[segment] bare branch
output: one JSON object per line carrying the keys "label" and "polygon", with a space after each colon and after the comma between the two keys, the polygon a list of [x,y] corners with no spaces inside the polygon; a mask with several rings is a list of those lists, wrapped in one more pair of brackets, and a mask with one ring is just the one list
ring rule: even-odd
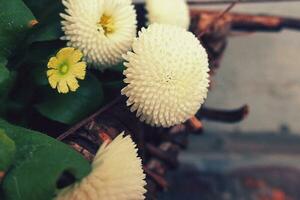
{"label": "bare branch", "polygon": [[95,116],[96,117],[107,110],[115,104],[122,98],[120,96],[113,101],[111,102],[107,105],[103,107],[99,110],[87,118],[83,120],[74,126],[64,133],[60,135],[57,139],[57,140],[61,140],[60,141],[64,139],[75,132],[76,131],[93,120],[94,120]]}
{"label": "bare branch", "polygon": [[[196,1],[189,1],[188,4],[191,5],[215,5],[230,4],[235,2],[235,0],[200,0]],[[292,2],[299,2],[300,0],[241,0],[240,3],[275,3]]]}

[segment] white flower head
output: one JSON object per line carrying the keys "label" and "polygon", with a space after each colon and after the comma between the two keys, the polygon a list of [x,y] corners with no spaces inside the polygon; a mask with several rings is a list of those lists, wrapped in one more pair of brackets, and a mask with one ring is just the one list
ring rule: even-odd
{"label": "white flower head", "polygon": [[124,137],[123,132],[109,144],[105,143],[103,144],[97,153],[92,164],[92,172],[79,183],[76,183],[61,191],[56,198],[56,200],[129,200],[143,200],[146,191],[144,187],[146,185],[145,178],[145,174],[143,173],[141,160],[137,155],[137,150],[135,145],[130,136]]}
{"label": "white flower head", "polygon": [[67,45],[76,48],[82,51],[87,62],[100,69],[104,69],[113,65],[117,64],[122,61],[122,55],[131,49],[132,42],[136,35],[137,22],[136,19],[136,13],[133,5],[131,5],[129,0],[62,0],[63,4],[65,7],[65,13],[60,14],[63,19],[62,24],[62,29],[66,35],[61,38],[68,41]]}
{"label": "white flower head", "polygon": [[128,97],[127,105],[131,107],[132,112],[137,111],[136,115],[142,120],[151,125],[169,127],[183,122],[190,118],[198,111],[207,95],[209,83],[209,79],[208,57],[206,51],[201,45],[198,39],[191,33],[181,28],[172,25],[152,24],[147,29],[143,29],[139,32],[139,36],[133,43],[133,52],[129,52],[124,57],[127,62],[123,64],[126,66],[124,82],[128,84],[121,92]]}
{"label": "white flower head", "polygon": [[148,12],[148,19],[150,23],[150,24],[155,23],[174,25],[187,29],[189,28],[190,20],[189,9],[187,4],[185,0],[146,0],[146,9]]}

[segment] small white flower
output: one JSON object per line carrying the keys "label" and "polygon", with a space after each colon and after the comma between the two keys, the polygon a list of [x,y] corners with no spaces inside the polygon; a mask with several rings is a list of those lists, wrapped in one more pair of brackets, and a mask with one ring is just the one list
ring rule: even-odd
{"label": "small white flower", "polygon": [[100,69],[104,69],[108,67],[119,63],[122,59],[121,55],[127,52],[131,48],[132,42],[136,34],[137,23],[136,18],[136,13],[133,5],[131,5],[129,0],[64,0],[62,1],[65,8],[65,14],[61,13],[61,17],[63,18],[62,25],[62,29],[66,35],[61,38],[68,41],[68,46],[80,49],[83,53],[87,62]]}
{"label": "small white flower", "polygon": [[153,24],[139,32],[139,36],[133,43],[133,52],[129,52],[124,57],[127,62],[123,64],[128,68],[124,72],[126,79],[123,81],[128,84],[122,91],[122,94],[128,96],[127,105],[131,107],[132,112],[137,111],[137,117],[149,124],[157,126],[169,127],[183,122],[190,118],[198,111],[207,95],[209,83],[208,76],[209,78],[208,57],[206,51],[201,45],[198,39],[191,33],[179,27],[169,25]]}
{"label": "small white flower", "polygon": [[61,191],[56,198],[56,200],[143,200],[146,191],[144,187],[146,185],[145,178],[145,174],[143,173],[141,160],[137,155],[137,150],[135,145],[130,136],[123,137],[123,132],[110,143],[105,142],[101,147],[97,153],[92,164],[92,172],[79,183],[76,183]]}
{"label": "small white flower", "polygon": [[146,0],[146,8],[148,12],[148,19],[150,23],[158,23],[165,24],[174,25],[187,29],[189,28],[190,20],[189,9],[187,4],[185,0]]}

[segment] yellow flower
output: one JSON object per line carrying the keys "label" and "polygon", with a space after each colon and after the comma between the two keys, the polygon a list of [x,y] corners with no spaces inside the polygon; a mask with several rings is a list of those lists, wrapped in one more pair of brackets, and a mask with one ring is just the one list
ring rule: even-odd
{"label": "yellow flower", "polygon": [[70,89],[70,91],[76,91],[79,86],[77,79],[83,80],[85,78],[86,70],[86,62],[79,62],[84,55],[80,51],[73,48],[68,47],[60,50],[55,56],[49,59],[48,66],[47,76],[50,84],[53,89],[57,88],[59,93],[68,93]]}

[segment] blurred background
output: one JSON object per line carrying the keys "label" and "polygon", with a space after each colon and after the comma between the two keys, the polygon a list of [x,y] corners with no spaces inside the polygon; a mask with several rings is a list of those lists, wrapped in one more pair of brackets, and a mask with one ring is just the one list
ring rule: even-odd
{"label": "blurred background", "polygon": [[[205,105],[216,108],[234,109],[245,104],[249,105],[250,113],[246,119],[239,123],[233,124],[227,124],[205,121],[204,126],[205,130],[202,136],[191,136],[189,147],[186,151],[180,154],[181,165],[178,171],[168,174],[172,184],[167,193],[161,195],[160,199],[167,200],[171,199],[200,200],[300,200],[300,194],[300,98],[300,31],[285,30],[277,33],[258,33],[235,37],[230,37],[221,66],[214,78],[213,86]],[[233,12],[238,12],[260,14],[270,14],[300,18],[300,2],[275,3],[239,4],[234,7]],[[201,6],[201,9],[224,9],[226,6]]]}

